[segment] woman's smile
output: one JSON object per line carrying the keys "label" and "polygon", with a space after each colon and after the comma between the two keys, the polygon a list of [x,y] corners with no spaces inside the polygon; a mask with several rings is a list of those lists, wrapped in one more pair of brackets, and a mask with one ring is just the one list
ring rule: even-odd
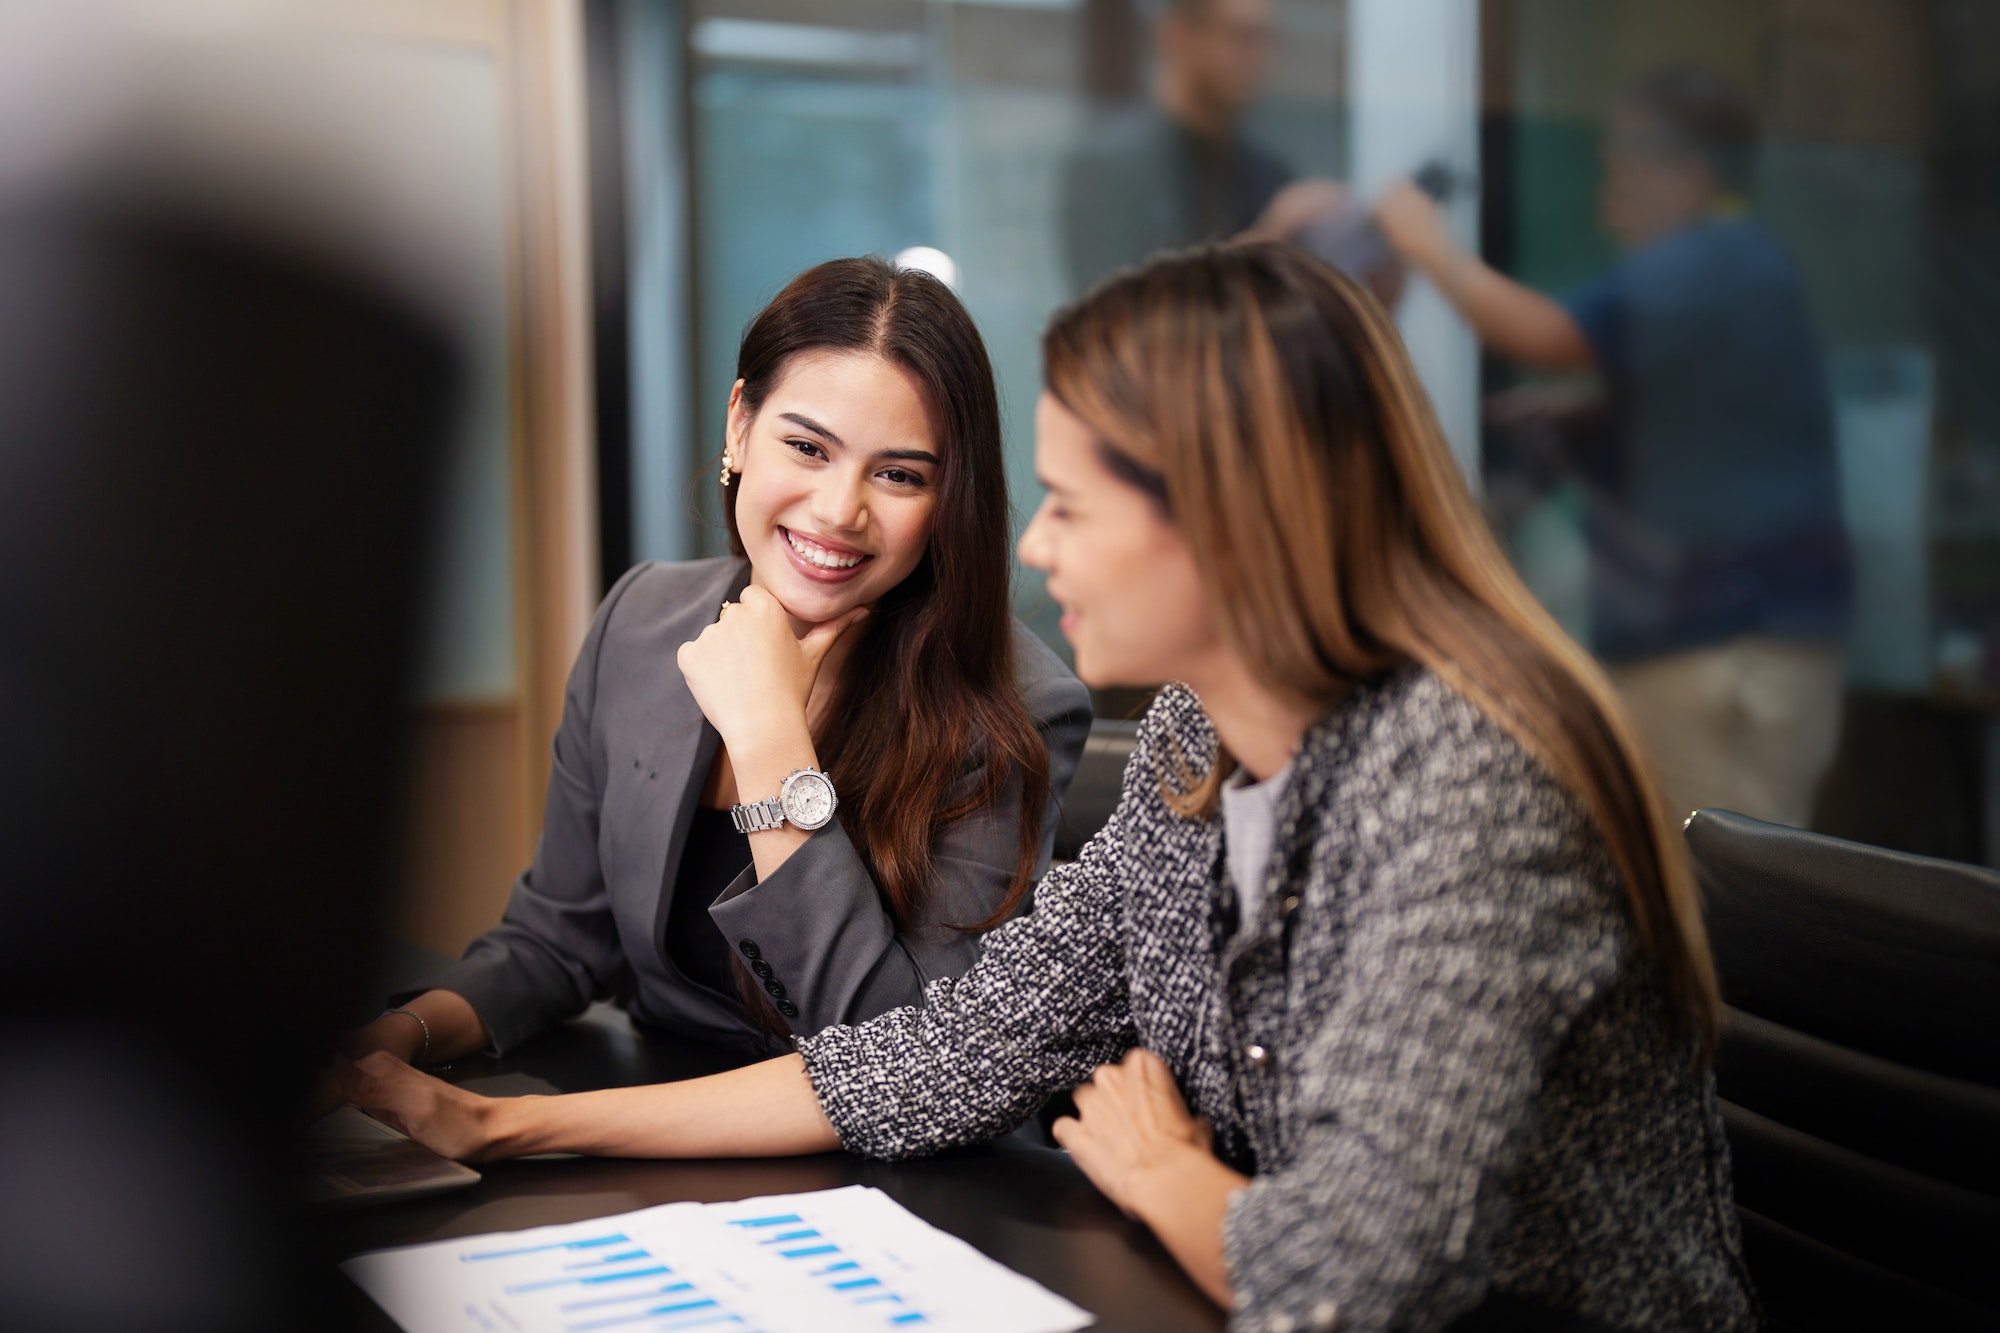
{"label": "woman's smile", "polygon": [[857,575],[867,562],[874,558],[871,554],[823,538],[811,537],[777,524],[775,531],[784,542],[793,565],[804,575],[817,581],[831,583],[842,582]]}

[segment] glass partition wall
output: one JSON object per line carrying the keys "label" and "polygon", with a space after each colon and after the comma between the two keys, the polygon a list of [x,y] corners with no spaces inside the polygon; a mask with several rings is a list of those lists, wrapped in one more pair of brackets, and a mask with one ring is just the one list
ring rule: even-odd
{"label": "glass partition wall", "polygon": [[[599,287],[600,376],[607,580],[631,561],[720,552],[712,471],[737,340],[749,316],[795,272],[824,258],[873,251],[945,272],[980,323],[1000,376],[1014,507],[1023,519],[1038,498],[1031,463],[1038,334],[1050,312],[1104,272],[1157,250],[1259,229],[1283,233],[1362,275],[1393,307],[1451,440],[1529,585],[1613,673],[1658,749],[1674,797],[1963,860],[2000,859],[2000,271],[2000,17],[1973,0],[1122,0],[595,0],[590,9]],[[1404,271],[1368,214],[1383,189],[1412,174],[1434,195],[1459,249],[1558,307],[1576,332],[1572,356],[1556,365],[1511,357],[1507,328],[1476,327],[1420,272]],[[1022,570],[1016,609],[1061,649],[1039,582]],[[1118,715],[1144,696],[1101,698]]]}

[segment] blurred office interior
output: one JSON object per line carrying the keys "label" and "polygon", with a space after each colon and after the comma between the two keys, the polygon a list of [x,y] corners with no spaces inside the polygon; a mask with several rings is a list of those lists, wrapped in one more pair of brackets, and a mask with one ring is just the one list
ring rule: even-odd
{"label": "blurred office interior", "polygon": [[[1505,274],[1561,298],[1619,262],[1600,209],[1605,116],[1627,87],[1659,68],[1699,66],[1741,89],[1757,121],[1743,188],[1729,206],[1769,233],[1795,270],[1817,342],[1851,570],[1844,650],[1845,691],[1810,820],[1822,831],[1957,859],[2000,864],[2000,394],[2000,258],[1990,241],[2000,220],[2000,14],[1974,0],[1780,0],[1663,4],[1647,0],[1221,0],[1199,7],[1215,43],[1259,46],[1235,142],[1295,179],[1332,178],[1362,207],[1388,181],[1436,161],[1457,180],[1445,210],[1457,237]],[[1040,325],[1085,280],[1072,253],[1078,228],[1130,229],[1108,191],[1077,216],[1078,163],[1115,173],[1118,126],[1157,98],[1171,5],[1140,0],[1011,0],[1007,3],[594,0],[585,4],[601,570],[721,550],[705,476],[743,322],[792,271],[836,253],[941,251],[988,339],[1002,383],[1016,511],[1034,504],[1030,435]],[[1402,287],[1397,312],[1455,450],[1492,499],[1491,509],[1529,583],[1581,641],[1592,643],[1591,465],[1508,467],[1562,421],[1519,420],[1520,388],[1566,390],[1487,354],[1436,293],[1415,279]],[[1031,576],[1021,578],[1018,609],[1060,647],[1048,606]],[[1226,204],[1182,225],[1183,242],[1229,230]],[[1732,475],[1699,479],[1726,503]]]}
{"label": "blurred office interior", "polygon": [[[1139,258],[1144,246],[1233,235],[1288,181],[1336,181],[1359,217],[1390,181],[1435,164],[1452,234],[1500,271],[1559,299],[1584,289],[1622,259],[1602,212],[1607,116],[1634,83],[1663,68],[1700,68],[1741,91],[1756,124],[1728,210],[1771,237],[1805,299],[1849,569],[1834,650],[1845,685],[1804,746],[1812,827],[1883,846],[2000,865],[2000,254],[2000,12],[1975,0],[1699,0],[1222,0],[1188,7],[1152,0],[586,0],[548,7],[562,42],[522,48],[521,4],[400,6],[392,27],[423,42],[462,117],[468,150],[449,166],[490,271],[495,322],[481,434],[461,449],[424,694],[406,933],[451,951],[497,913],[531,842],[562,671],[592,596],[632,562],[720,553],[710,472],[740,329],[792,272],[830,256],[873,251],[943,268],[980,322],[1002,383],[1014,508],[1023,519],[1036,501],[1031,436],[1040,326],[1105,263]],[[1422,278],[1396,275],[1387,288],[1446,432],[1533,589],[1586,645],[1606,593],[1592,525],[1603,526],[1602,384],[1529,372],[1489,353]],[[1166,65],[1207,58],[1210,158],[1161,150]],[[1754,515],[1753,484],[1722,473],[1683,479]],[[1060,650],[1051,607],[1024,570],[1016,606]],[[526,84],[574,118],[533,123],[520,113]],[[1100,700],[1114,714],[1138,701],[1128,692]],[[1178,47],[1163,28],[1192,14]]]}
{"label": "blurred office interior", "polygon": [[[1578,639],[1623,668],[1611,620],[1634,612],[1630,564],[1705,573],[1681,622],[1802,643],[1833,665],[1836,699],[1787,750],[1810,795],[1795,823],[1878,846],[2000,867],[2000,6],[1975,0],[366,0],[0,0],[0,214],[11,245],[63,241],[78,199],[132,223],[147,282],[102,279],[130,258],[115,245],[68,268],[0,249],[0,328],[23,390],[0,398],[1,698],[10,835],[70,880],[22,873],[4,908],[16,1087],[62,1090],[61,1065],[81,1049],[154,1104],[183,1095],[191,1126],[251,1088],[240,1122],[294,1093],[332,1031],[380,1004],[361,962],[376,929],[448,955],[497,919],[534,843],[566,675],[599,596],[632,562],[720,554],[713,469],[740,330],[787,278],[816,260],[871,251],[930,268],[953,282],[985,334],[1000,381],[1016,517],[1036,504],[1031,432],[1042,324],[1089,281],[1154,249],[1260,230],[1321,247],[1391,302],[1450,443],[1527,582]],[[1636,375],[1535,372],[1483,348],[1444,292],[1399,267],[1369,220],[1384,189],[1422,172],[1458,245],[1530,288],[1587,309],[1662,253],[1608,225],[1629,196],[1707,173],[1699,226],[1754,230],[1760,284],[1731,291],[1712,268],[1625,305]],[[269,1328],[268,1310],[224,1273],[175,1307],[143,1282],[38,1327]],[[1756,469],[1754,447],[1709,462],[1717,381],[1753,412],[1786,393],[1824,475]],[[1628,438],[1677,426],[1688,449],[1643,458],[1683,510],[1770,525],[1768,548],[1718,545],[1634,511]],[[1739,94],[1750,126],[1713,153],[1665,116],[1633,122],[1633,91],[1668,70]],[[1798,301],[1783,382],[1745,377],[1706,335],[1716,311],[1764,312],[1763,293]],[[1808,490],[1825,499],[1820,619],[1785,623],[1758,580],[1813,546],[1788,516]],[[66,1101],[8,1099],[16,1157],[61,1165],[50,1125],[87,1161],[107,1140]],[[262,1204],[220,1199],[214,1237],[192,1222],[180,1183],[132,1177],[152,1230],[219,1253]],[[84,623],[167,683],[136,692],[62,660],[81,641],[41,630]],[[1752,730],[1797,701],[1782,678],[1702,726]],[[219,440],[258,482],[255,504],[182,459]],[[263,326],[352,307],[372,312],[320,345]],[[0,1279],[9,1301],[68,1272],[26,1252]],[[2,1222],[42,1226],[37,1199],[81,1197],[53,1167]],[[1021,571],[1016,610],[1063,652],[1047,596]],[[165,223],[201,240],[214,273],[152,248]],[[160,729],[146,768],[99,698]],[[148,615],[88,617],[104,587],[128,588]],[[1144,700],[1127,691],[1099,698],[1114,717]],[[407,691],[394,668],[420,637]],[[96,728],[66,731],[54,699]]]}
{"label": "blurred office interior", "polygon": [[[2000,865],[2000,254],[2000,11],[1977,0],[890,0],[402,0],[337,7],[342,40],[392,63],[408,125],[398,206],[446,236],[468,400],[445,461],[434,557],[418,579],[431,606],[412,719],[415,757],[396,927],[408,940],[451,953],[497,916],[533,842],[565,675],[598,595],[631,562],[719,553],[712,468],[737,337],[750,314],[796,270],[830,256],[876,251],[947,272],[982,327],[1001,381],[1013,506],[1022,520],[1037,500],[1030,439],[1041,325],[1109,264],[1267,224],[1294,194],[1343,216],[1291,215],[1288,233],[1366,251],[1368,209],[1390,183],[1429,166],[1457,242],[1534,290],[1570,299],[1629,261],[1604,214],[1614,112],[1635,85],[1662,68],[1702,69],[1742,93],[1755,133],[1715,214],[1756,226],[1803,297],[1812,368],[1795,387],[1823,410],[1847,580],[1834,637],[1842,695],[1820,729],[1806,823],[1868,843]],[[1395,310],[1447,434],[1531,587],[1586,645],[1607,642],[1604,532],[1617,530],[1616,395],[1598,375],[1542,375],[1483,349],[1445,297],[1376,248],[1360,266]],[[1684,467],[1679,490],[1752,519],[1786,481]],[[94,0],[51,12],[201,13],[287,9],[276,0],[152,5]],[[1022,571],[1016,609],[1062,651],[1039,581]],[[1135,705],[1130,693],[1100,700],[1112,715]],[[1661,533],[1640,531],[1626,545],[1653,551]]]}

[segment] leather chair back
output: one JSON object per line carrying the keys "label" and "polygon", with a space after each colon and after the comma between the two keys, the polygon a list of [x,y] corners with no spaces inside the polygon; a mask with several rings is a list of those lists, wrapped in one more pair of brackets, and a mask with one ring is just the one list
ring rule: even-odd
{"label": "leather chair back", "polygon": [[1872,1327],[1989,1328],[2000,1326],[2000,873],[1876,848],[1713,810],[1692,814],[1685,835],[1706,901],[1710,937],[1727,1009],[1715,1071],[1734,1162],[1736,1193],[1751,1269],[1775,1326],[1791,1330]]}
{"label": "leather chair back", "polygon": [[1063,802],[1054,847],[1054,859],[1059,862],[1074,860],[1084,844],[1104,826],[1121,796],[1123,771],[1136,746],[1138,722],[1097,719],[1093,724],[1075,776]]}

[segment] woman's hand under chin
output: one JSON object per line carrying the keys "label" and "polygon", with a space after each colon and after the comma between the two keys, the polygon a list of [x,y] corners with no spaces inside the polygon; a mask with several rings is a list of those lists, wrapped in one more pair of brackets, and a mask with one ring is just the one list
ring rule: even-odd
{"label": "woman's hand under chin", "polygon": [[769,741],[788,742],[805,732],[807,705],[823,661],[841,634],[867,614],[866,608],[856,608],[838,618],[812,626],[802,638],[795,635],[790,616],[775,596],[752,585],[694,640],[680,646],[676,660],[696,701],[731,753]]}
{"label": "woman's hand under chin", "polygon": [[500,1149],[499,1118],[511,1099],[490,1098],[471,1093],[417,1070],[393,1056],[378,1051],[352,1063],[341,1062],[340,1079],[346,1100],[445,1157],[474,1163],[506,1155]]}

